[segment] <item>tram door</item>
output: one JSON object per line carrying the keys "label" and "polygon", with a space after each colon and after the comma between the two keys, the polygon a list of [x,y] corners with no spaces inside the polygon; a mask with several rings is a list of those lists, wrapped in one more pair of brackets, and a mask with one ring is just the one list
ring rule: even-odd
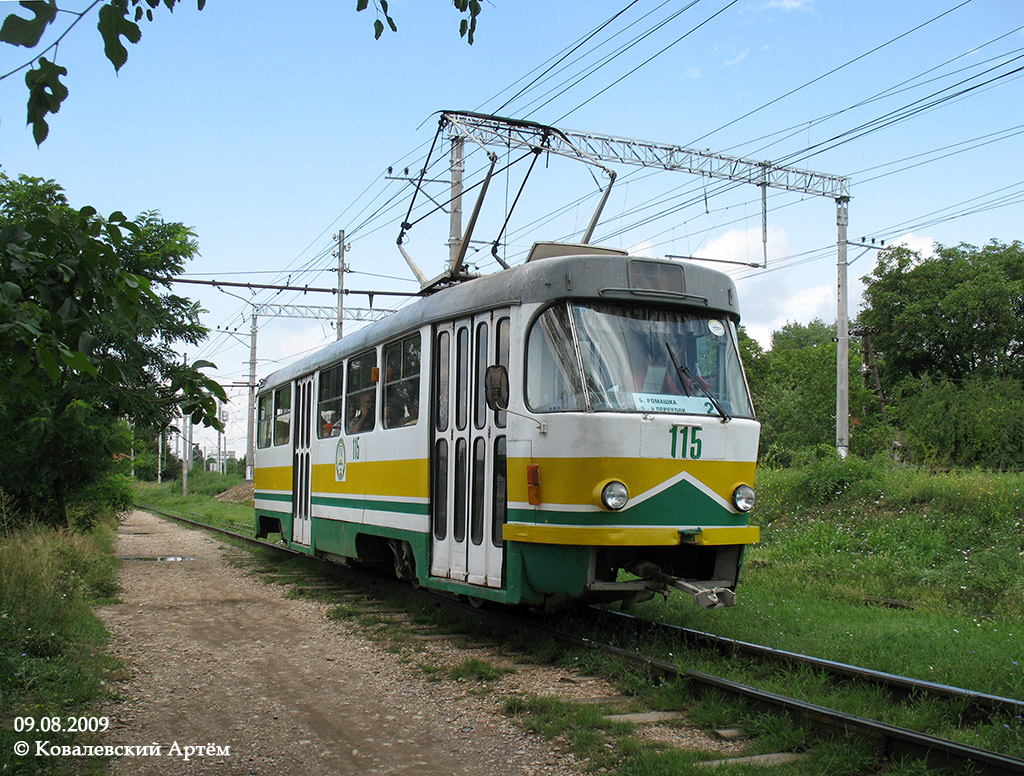
{"label": "tram door", "polygon": [[434,346],[434,390],[436,394],[432,459],[431,517],[432,543],[431,575],[489,587],[503,588],[504,545],[501,530],[507,516],[505,413],[488,410],[485,399],[484,376],[488,365],[508,362],[509,319],[506,311],[494,311],[436,327]]}
{"label": "tram door", "polygon": [[292,542],[305,545],[310,545],[311,503],[311,428],[314,374],[296,381],[295,418],[293,437],[293,487]]}

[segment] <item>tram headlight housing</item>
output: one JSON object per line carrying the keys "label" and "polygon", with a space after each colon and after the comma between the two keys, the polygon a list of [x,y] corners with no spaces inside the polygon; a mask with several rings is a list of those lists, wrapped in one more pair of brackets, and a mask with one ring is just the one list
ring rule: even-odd
{"label": "tram headlight housing", "polygon": [[625,484],[617,480],[613,480],[604,485],[601,491],[601,502],[605,508],[614,511],[618,511],[625,507],[629,497],[628,489]]}
{"label": "tram headlight housing", "polygon": [[740,484],[734,491],[732,497],[732,502],[736,509],[742,512],[748,512],[754,507],[756,500],[755,491],[751,486],[744,484]]}

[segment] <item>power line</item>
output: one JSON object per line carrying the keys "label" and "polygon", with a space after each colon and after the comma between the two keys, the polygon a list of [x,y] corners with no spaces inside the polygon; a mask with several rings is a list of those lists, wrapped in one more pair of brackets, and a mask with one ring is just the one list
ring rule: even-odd
{"label": "power line", "polygon": [[929,25],[973,1],[965,0],[957,5],[897,36],[818,76],[768,102],[709,132],[690,142],[693,145],[759,112],[764,109],[781,101],[867,57]]}

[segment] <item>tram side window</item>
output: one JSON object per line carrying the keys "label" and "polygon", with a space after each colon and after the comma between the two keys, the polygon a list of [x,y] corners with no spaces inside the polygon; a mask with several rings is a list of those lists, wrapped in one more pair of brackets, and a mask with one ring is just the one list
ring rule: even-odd
{"label": "tram side window", "polygon": [[344,373],[342,363],[321,371],[319,378],[318,411],[318,438],[328,438],[340,435],[342,424],[343,380]]}
{"label": "tram side window", "polygon": [[376,398],[376,383],[374,379],[374,373],[377,367],[377,350],[371,350],[349,360],[347,378],[346,407],[346,433],[353,434],[372,431],[375,426]]}
{"label": "tram side window", "polygon": [[290,384],[277,389],[274,393],[274,446],[281,445],[288,443],[290,436],[291,414],[291,386]]}
{"label": "tram side window", "polygon": [[258,419],[257,446],[260,448],[266,448],[271,446],[272,440],[273,418],[273,393],[267,393],[260,396],[258,402],[257,415]]}
{"label": "tram side window", "polygon": [[386,346],[384,350],[384,412],[383,423],[385,428],[396,428],[414,425],[417,421],[419,412],[420,358],[421,346],[420,337],[418,333],[401,341]]}

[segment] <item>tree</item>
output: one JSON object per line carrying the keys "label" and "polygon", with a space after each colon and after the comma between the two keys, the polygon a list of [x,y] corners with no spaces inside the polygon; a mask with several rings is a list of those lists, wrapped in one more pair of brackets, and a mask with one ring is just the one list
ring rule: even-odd
{"label": "tree", "polygon": [[[58,8],[56,0],[21,0],[20,5],[32,13],[31,19],[10,13],[0,27],[0,41],[30,49],[38,47],[48,27],[57,21],[59,12],[65,14],[62,19],[72,18],[56,40],[22,66],[2,76],[0,81],[25,69],[25,80],[29,94],[27,103],[28,123],[32,125],[35,142],[40,145],[48,135],[47,115],[57,113],[69,92],[61,79],[67,76],[67,69],[47,59],[46,55],[56,51],[60,41],[80,23],[96,11],[97,27],[102,37],[105,55],[117,72],[127,62],[128,52],[122,39],[134,44],[141,40],[142,33],[138,23],[145,17],[152,23],[155,10],[162,4],[171,12],[183,0],[95,0],[82,12]],[[478,0],[453,0],[453,5],[462,17],[460,24],[460,34],[472,45],[481,6]],[[388,0],[374,0],[374,34],[379,40],[386,26],[394,32],[398,27],[390,14]],[[356,11],[365,11],[369,6],[369,0],[356,0]],[[207,0],[196,0],[198,9],[202,12]]]}
{"label": "tree", "polygon": [[866,278],[865,307],[858,322],[869,330],[880,357],[879,373],[892,404],[891,415],[902,431],[904,448],[912,461],[933,466],[977,466],[1005,469],[1024,467],[1024,427],[1020,421],[1024,410],[1024,247],[1019,241],[1007,245],[994,240],[982,249],[963,244],[955,247],[940,247],[926,259],[902,246],[884,251],[871,275]]}
{"label": "tree", "polygon": [[[760,452],[762,458],[771,463],[787,465],[799,451],[823,445],[831,445],[835,438],[836,371],[836,327],[816,319],[806,324],[791,322],[772,334],[772,348],[758,357],[754,369],[747,368],[756,410],[762,425]],[[850,407],[855,419],[851,443],[858,451],[868,444],[870,437],[862,431],[873,415],[871,394],[858,381],[851,381]],[[856,374],[860,367],[860,354],[854,346],[851,350],[851,372]]]}
{"label": "tree", "polygon": [[1019,241],[1008,245],[993,241],[981,249],[965,244],[950,248],[939,246],[932,257],[925,258],[901,245],[882,252],[872,273],[864,278],[866,305],[859,318],[859,325],[870,329],[874,348],[881,354],[880,371],[884,385],[894,386],[906,377],[919,378],[927,375],[961,381],[969,376],[1024,378],[1024,247]]}
{"label": "tree", "polygon": [[209,363],[182,364],[172,348],[177,343],[197,344],[205,335],[196,305],[165,290],[168,276],[178,273],[197,249],[192,232],[181,224],[164,222],[153,212],[131,220],[118,212],[103,220],[93,208],[72,209],[56,182],[21,176],[16,182],[0,172],[0,386],[0,487],[23,506],[51,512],[66,526],[68,500],[82,494],[111,470],[110,462],[127,451],[130,438],[121,427],[123,418],[139,425],[165,427],[179,409],[197,423],[220,428],[216,402],[226,398],[222,387],[201,372]]}

